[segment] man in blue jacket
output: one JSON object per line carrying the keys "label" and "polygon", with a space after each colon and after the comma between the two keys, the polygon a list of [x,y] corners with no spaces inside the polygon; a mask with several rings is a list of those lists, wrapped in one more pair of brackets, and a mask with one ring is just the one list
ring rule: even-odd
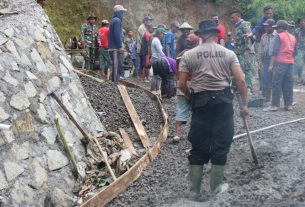
{"label": "man in blue jacket", "polygon": [[265,33],[264,29],[264,25],[263,25],[268,19],[272,19],[273,17],[273,11],[271,6],[267,6],[263,8],[264,16],[260,18],[257,22],[256,26],[252,29],[251,33],[246,36],[251,37],[255,36],[255,41],[259,43],[263,34]]}
{"label": "man in blue jacket", "polygon": [[116,84],[123,75],[122,63],[121,60],[122,60],[121,56],[124,54],[123,44],[122,23],[124,12],[128,11],[121,5],[115,5],[113,9],[113,17],[110,24],[109,31],[109,50],[112,61],[112,81],[116,82]]}

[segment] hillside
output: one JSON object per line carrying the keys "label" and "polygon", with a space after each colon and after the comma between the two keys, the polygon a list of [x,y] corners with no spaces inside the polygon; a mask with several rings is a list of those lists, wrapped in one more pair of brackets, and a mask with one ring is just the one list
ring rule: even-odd
{"label": "hillside", "polygon": [[104,18],[110,20],[112,13],[112,8],[116,3],[123,4],[128,10],[124,20],[124,28],[131,28],[135,30],[141,23],[143,16],[148,15],[154,16],[155,24],[164,23],[168,25],[171,21],[176,20],[180,22],[188,21],[196,28],[197,24],[200,20],[209,17],[210,13],[218,12],[222,18],[222,20],[226,27],[230,28],[230,18],[226,18],[231,10],[235,7],[231,0],[226,1],[220,5],[216,1],[206,0],[163,0],[165,1],[157,0],[115,0],[111,1],[105,0],[68,0],[64,1],[58,0],[49,1],[46,10],[60,37],[63,42],[70,37],[79,36],[80,25],[85,22],[88,14],[92,11],[98,16],[98,23]]}

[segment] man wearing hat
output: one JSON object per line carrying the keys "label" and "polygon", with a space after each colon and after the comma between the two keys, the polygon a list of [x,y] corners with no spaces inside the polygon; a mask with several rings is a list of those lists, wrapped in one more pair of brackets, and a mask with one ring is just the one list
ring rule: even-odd
{"label": "man wearing hat", "polygon": [[108,75],[109,73],[108,69],[111,65],[111,60],[108,49],[109,41],[108,37],[109,33],[109,21],[107,20],[102,20],[101,29],[100,27],[98,31],[99,37],[99,61],[101,73],[102,76]]}
{"label": "man wearing hat", "polygon": [[170,26],[170,31],[168,32],[167,33],[164,39],[163,46],[163,51],[167,57],[169,57],[174,58],[175,52],[175,33],[177,33],[180,27],[179,22],[175,21],[173,21]]}
{"label": "man wearing hat", "polygon": [[122,5],[115,5],[113,9],[113,17],[110,24],[108,37],[109,39],[109,50],[110,56],[112,60],[112,80],[116,83],[118,83],[119,79],[123,77],[122,61],[122,56],[124,52],[123,45],[123,44],[122,22],[124,13],[127,11]]}
{"label": "man wearing hat", "polygon": [[225,43],[225,47],[230,50],[234,51],[234,46],[235,42],[234,38],[232,34],[232,32],[228,32],[227,35],[227,41]]}
{"label": "man wearing hat", "polygon": [[[192,145],[192,149],[188,158],[190,163],[189,170],[189,175],[191,183],[190,188],[190,199],[198,201],[202,201],[206,198],[200,194],[203,171],[203,165],[211,161],[210,186],[212,193],[217,194],[223,192],[228,188],[228,184],[223,184],[224,169],[234,132],[233,115],[233,107],[232,103],[233,95],[230,88],[231,82],[231,75],[235,78],[238,90],[242,97],[241,115],[245,117],[248,113],[247,102],[247,90],[244,75],[239,63],[237,56],[231,51],[215,43],[215,36],[219,33],[214,20],[204,20],[199,23],[199,29],[195,33],[202,38],[202,44],[184,53],[180,62],[179,69],[179,87],[187,97],[191,100],[192,116],[191,126],[188,138]],[[191,84],[191,88],[187,88],[187,81],[190,74],[192,77]]]}
{"label": "man wearing hat", "polygon": [[211,15],[211,19],[212,19],[216,22],[217,28],[217,30],[218,28],[220,32],[219,33],[216,37],[215,40],[215,42],[223,46],[225,46],[225,37],[226,31],[224,26],[219,23],[219,17],[217,13],[215,13]]}
{"label": "man wearing hat", "polygon": [[175,51],[175,57],[177,57],[181,52],[187,48],[187,38],[191,31],[193,29],[191,25],[190,25],[186,22],[184,22],[179,28],[179,29],[181,32],[182,33],[180,37],[178,38]]}
{"label": "man wearing hat", "polygon": [[140,57],[140,55],[142,39],[145,33],[147,32],[148,28],[152,26],[152,24],[153,18],[150,16],[145,16],[143,19],[142,23],[139,27],[137,31],[137,35],[136,39],[137,45],[137,66],[138,66],[135,70],[133,76],[138,79],[139,73],[141,77],[142,75],[143,66],[145,65],[145,57]]}
{"label": "man wearing hat", "polygon": [[153,70],[153,76],[151,82],[151,91],[154,93],[160,93],[160,92],[161,77],[164,81],[166,78],[164,74],[166,74],[165,71],[168,70],[168,65],[166,61],[161,59],[165,57],[165,56],[161,42],[164,38],[166,33],[164,28],[157,28],[155,31],[154,36],[151,43],[151,60],[150,60]]}
{"label": "man wearing hat", "polygon": [[[180,135],[181,127],[182,125],[187,123],[189,119],[190,113],[190,101],[178,87],[176,93],[177,97],[176,102],[176,118],[175,116],[176,124],[176,132],[174,138],[173,136],[173,141],[175,142],[179,142],[180,140]],[[187,36],[186,43],[187,41],[187,45],[186,47],[176,58],[177,65],[177,69],[176,73],[179,79],[179,63],[181,59],[181,58],[185,52],[199,45],[200,40],[198,36],[193,33],[191,33]],[[191,80],[191,76],[190,75],[187,84],[189,87],[189,81]],[[177,84],[179,85],[179,80],[177,80]]]}
{"label": "man wearing hat", "polygon": [[276,25],[272,26],[276,28],[278,35],[275,37],[271,62],[269,66],[269,71],[273,73],[272,76],[272,104],[270,108],[267,109],[270,111],[277,111],[280,106],[280,99],[283,94],[284,105],[284,109],[288,111],[292,110],[293,94],[293,66],[295,58],[294,58],[296,50],[296,38],[291,34],[287,31],[288,27],[288,22],[284,20],[279,20]]}
{"label": "man wearing hat", "polygon": [[96,55],[96,51],[95,51],[98,47],[98,30],[96,25],[95,25],[97,18],[94,13],[92,13],[88,16],[87,21],[87,23],[83,24],[81,27],[81,41],[84,48],[85,46],[86,55],[85,53],[86,68],[89,69],[93,69],[95,62]]}
{"label": "man wearing hat", "polygon": [[261,75],[262,87],[262,94],[266,101],[270,101],[271,97],[272,81],[272,72],[269,71],[269,66],[271,62],[272,53],[273,53],[274,40],[277,34],[273,27],[275,25],[275,21],[272,19],[268,19],[267,21],[263,23],[265,32],[261,38],[258,49],[258,55],[257,55],[259,63],[262,67]]}
{"label": "man wearing hat", "polygon": [[300,18],[299,18],[298,22],[299,26],[300,27],[295,30],[294,34],[297,40],[297,53],[295,67],[296,72],[298,76],[298,82],[303,82],[302,77],[303,71],[305,68],[305,16],[304,16]]}

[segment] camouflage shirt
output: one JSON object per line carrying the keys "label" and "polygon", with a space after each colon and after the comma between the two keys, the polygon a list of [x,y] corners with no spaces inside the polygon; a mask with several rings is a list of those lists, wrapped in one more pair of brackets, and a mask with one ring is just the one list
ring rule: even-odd
{"label": "camouflage shirt", "polygon": [[295,38],[296,36],[297,42],[297,49],[301,49],[305,51],[305,29],[297,28],[294,33]]}
{"label": "camouflage shirt", "polygon": [[81,26],[81,40],[87,48],[88,47],[97,47],[98,45],[98,30],[96,25],[91,25],[87,23],[86,23]]}
{"label": "camouflage shirt", "polygon": [[242,35],[249,34],[251,31],[251,23],[247,21],[241,20],[235,26],[235,47],[234,52],[238,55],[243,54],[243,52],[247,49],[251,50],[252,43],[250,38],[245,37]]}

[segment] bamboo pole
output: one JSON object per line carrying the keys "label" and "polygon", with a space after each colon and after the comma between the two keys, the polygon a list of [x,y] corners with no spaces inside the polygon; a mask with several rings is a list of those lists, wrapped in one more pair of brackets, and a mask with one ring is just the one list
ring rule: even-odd
{"label": "bamboo pole", "polygon": [[[299,119],[293,120],[285,122],[280,123],[266,127],[262,128],[252,131],[250,131],[250,134],[252,134],[256,133],[270,129],[281,126],[294,123],[299,122],[305,120],[305,118],[301,118]],[[247,135],[247,133],[242,133],[244,134],[237,135],[233,137],[233,140],[236,140]]]}
{"label": "bamboo pole", "polygon": [[54,120],[58,134],[64,146],[64,148],[67,154],[68,159],[70,160],[73,168],[72,169],[74,173],[76,176],[77,178],[78,176],[78,171],[76,161],[68,145],[64,135],[60,127],[58,118],[55,118]]}
{"label": "bamboo pole", "polygon": [[97,139],[95,138],[97,137],[93,137],[94,140],[105,161],[107,167],[109,171],[109,172],[114,180],[114,181],[117,180],[117,179],[112,169],[111,168],[111,167],[108,161],[108,157],[106,153],[106,152],[103,151]]}

